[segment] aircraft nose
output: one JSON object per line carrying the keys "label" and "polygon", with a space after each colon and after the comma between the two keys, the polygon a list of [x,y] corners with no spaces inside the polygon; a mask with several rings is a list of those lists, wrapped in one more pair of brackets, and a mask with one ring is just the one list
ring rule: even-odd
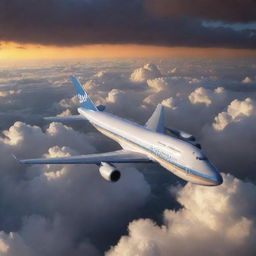
{"label": "aircraft nose", "polygon": [[223,179],[220,173],[216,172],[215,173],[215,178],[214,176],[215,182],[216,185],[221,185],[223,183]]}
{"label": "aircraft nose", "polygon": [[211,181],[212,181],[212,185],[215,186],[221,185],[223,183],[223,179],[221,175],[215,167],[216,166],[213,166],[209,161],[208,164],[208,168],[204,169],[207,170],[208,175]]}
{"label": "aircraft nose", "polygon": [[207,162],[207,167],[209,167],[205,169],[207,169],[207,172],[212,182],[212,185],[215,186],[221,185],[223,183],[223,179],[221,175],[218,171],[215,166],[208,161]]}

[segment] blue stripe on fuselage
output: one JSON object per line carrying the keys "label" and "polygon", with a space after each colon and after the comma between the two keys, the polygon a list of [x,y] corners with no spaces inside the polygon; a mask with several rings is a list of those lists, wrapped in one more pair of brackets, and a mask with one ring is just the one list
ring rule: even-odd
{"label": "blue stripe on fuselage", "polygon": [[150,153],[158,157],[162,160],[176,167],[181,169],[184,172],[189,175],[190,174],[194,175],[209,181],[209,182],[213,182],[216,183],[217,181],[211,177],[207,176],[189,168],[185,167],[170,160],[170,157],[158,150],[153,150],[135,142],[128,139],[105,128],[97,124],[93,124],[100,129],[104,130],[123,140],[133,144]]}

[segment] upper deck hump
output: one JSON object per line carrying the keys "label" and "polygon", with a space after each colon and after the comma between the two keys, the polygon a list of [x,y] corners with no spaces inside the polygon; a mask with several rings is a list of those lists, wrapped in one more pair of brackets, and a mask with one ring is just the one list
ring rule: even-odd
{"label": "upper deck hump", "polygon": [[86,113],[86,117],[92,122],[97,125],[107,130],[130,140],[135,140],[138,142],[144,143],[147,142],[151,144],[159,145],[159,147],[164,146],[171,146],[175,148],[181,152],[185,146],[186,148],[188,143],[181,140],[177,138],[164,134],[153,131],[141,125],[114,115],[110,113],[104,112],[90,112]]}

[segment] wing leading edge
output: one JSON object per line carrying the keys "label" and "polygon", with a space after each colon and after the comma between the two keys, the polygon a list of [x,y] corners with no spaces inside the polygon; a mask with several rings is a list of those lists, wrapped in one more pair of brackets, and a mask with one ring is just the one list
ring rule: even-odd
{"label": "wing leading edge", "polygon": [[24,164],[100,164],[101,162],[112,163],[144,163],[151,162],[151,161],[147,156],[143,154],[125,150],[120,150],[116,151],[96,154],[83,155],[67,157],[57,158],[46,158],[30,159],[18,160],[19,163]]}
{"label": "wing leading edge", "polygon": [[58,122],[71,121],[86,120],[87,120],[86,118],[80,115],[74,115],[72,116],[59,116],[49,117],[45,117],[44,120]]}

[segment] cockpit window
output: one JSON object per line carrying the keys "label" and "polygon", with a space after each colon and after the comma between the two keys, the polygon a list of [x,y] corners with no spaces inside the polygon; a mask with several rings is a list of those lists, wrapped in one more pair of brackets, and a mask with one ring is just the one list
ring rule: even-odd
{"label": "cockpit window", "polygon": [[202,156],[200,157],[196,157],[196,159],[201,160],[208,160],[206,156]]}

